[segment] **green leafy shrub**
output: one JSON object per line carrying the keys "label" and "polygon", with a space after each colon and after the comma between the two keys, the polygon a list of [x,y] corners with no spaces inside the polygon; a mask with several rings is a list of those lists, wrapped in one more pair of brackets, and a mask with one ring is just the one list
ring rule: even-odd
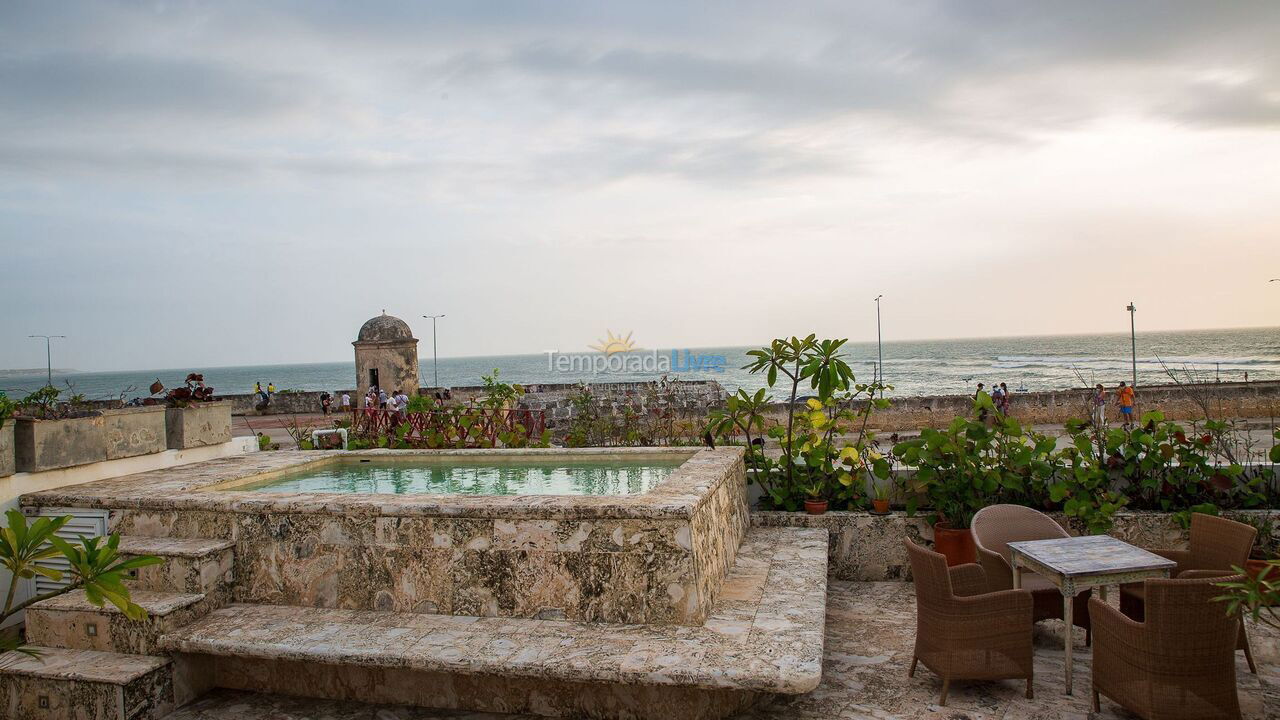
{"label": "green leafy shrub", "polygon": [[1279,506],[1272,469],[1260,466],[1250,467],[1226,459],[1220,449],[1234,444],[1226,435],[1231,429],[1224,423],[1207,422],[1203,432],[1192,433],[1157,412],[1148,412],[1133,430],[1096,428],[1083,421],[1068,422],[1065,448],[1057,449],[1058,440],[1022,426],[1015,419],[994,413],[989,396],[979,392],[972,416],[957,419],[945,430],[924,429],[919,437],[899,443],[894,449],[905,465],[917,469],[909,484],[908,510],[914,511],[922,502],[958,527],[966,527],[973,514],[986,505],[1001,503],[1025,504],[1043,510],[1059,510],[1090,533],[1104,533],[1113,526],[1115,513],[1124,508],[1172,513],[1186,526],[1194,512],[1215,514],[1226,508],[1273,508]]}

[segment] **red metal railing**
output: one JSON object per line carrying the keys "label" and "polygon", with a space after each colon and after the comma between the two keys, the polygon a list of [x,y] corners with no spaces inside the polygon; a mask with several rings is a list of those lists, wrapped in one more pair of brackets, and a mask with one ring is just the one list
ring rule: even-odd
{"label": "red metal railing", "polygon": [[[540,439],[546,427],[544,411],[519,409],[454,408],[447,410],[420,412],[393,412],[377,409],[354,409],[352,415],[351,434],[356,437],[373,438],[385,435],[393,437],[414,447],[472,448],[500,446],[503,434],[520,441],[505,444],[528,444]],[[408,424],[404,437],[397,436],[401,427]]]}

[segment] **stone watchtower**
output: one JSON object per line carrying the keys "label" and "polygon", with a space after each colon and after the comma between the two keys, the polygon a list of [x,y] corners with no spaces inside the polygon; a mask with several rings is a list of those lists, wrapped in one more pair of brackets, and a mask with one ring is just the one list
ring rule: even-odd
{"label": "stone watchtower", "polygon": [[388,391],[401,390],[411,398],[417,394],[419,386],[418,340],[412,336],[412,332],[407,323],[396,317],[387,315],[384,309],[382,315],[371,318],[360,328],[357,340],[353,342],[357,380],[357,403],[362,406],[364,396],[373,385]]}

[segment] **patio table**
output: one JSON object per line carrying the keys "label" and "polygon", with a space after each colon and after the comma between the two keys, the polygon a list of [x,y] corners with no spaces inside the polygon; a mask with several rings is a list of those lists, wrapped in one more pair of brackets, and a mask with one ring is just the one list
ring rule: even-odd
{"label": "patio table", "polygon": [[1168,578],[1176,563],[1163,557],[1110,536],[1095,535],[1008,543],[1013,571],[1013,588],[1021,589],[1023,568],[1041,575],[1058,587],[1063,596],[1063,616],[1065,628],[1065,694],[1072,694],[1073,622],[1072,613],[1074,596],[1091,587],[1099,587],[1099,598],[1105,601],[1107,585],[1142,581],[1149,578]]}

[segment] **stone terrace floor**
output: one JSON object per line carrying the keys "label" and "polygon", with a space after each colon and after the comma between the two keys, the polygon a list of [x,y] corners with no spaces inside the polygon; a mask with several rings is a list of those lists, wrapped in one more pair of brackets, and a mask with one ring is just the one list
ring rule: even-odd
{"label": "stone terrace floor", "polygon": [[[1063,696],[1062,625],[1054,620],[1037,625],[1035,700],[1024,698],[1022,681],[955,683],[946,708],[935,704],[941,682],[922,665],[913,680],[906,677],[914,636],[914,595],[910,583],[859,583],[832,581],[828,596],[824,680],[818,689],[807,695],[769,702],[742,716],[740,720],[778,720],[832,718],[932,718],[951,720],[1000,718],[1006,720],[1083,720],[1089,716],[1089,650],[1083,646],[1083,633],[1077,632],[1074,696]],[[508,720],[516,717],[452,711],[439,711],[288,698],[219,690],[170,716],[170,720]],[[1249,674],[1242,653],[1237,653],[1238,685],[1244,719],[1280,718],[1280,634],[1263,627],[1249,628],[1260,675]],[[1134,718],[1105,699],[1098,719]]]}

